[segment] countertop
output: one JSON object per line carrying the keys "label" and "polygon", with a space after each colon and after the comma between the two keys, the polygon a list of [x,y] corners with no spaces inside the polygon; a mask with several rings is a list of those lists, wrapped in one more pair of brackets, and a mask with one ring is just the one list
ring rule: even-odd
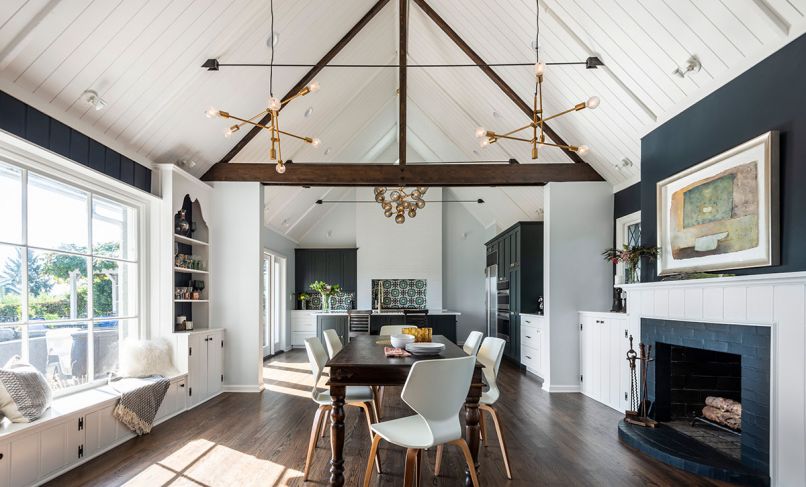
{"label": "countertop", "polygon": [[[428,315],[453,315],[458,316],[462,313],[455,311],[436,309],[428,309]],[[313,314],[318,315],[347,316],[347,310],[341,310],[328,312],[324,312],[317,310],[309,310]],[[403,315],[403,311],[383,311],[379,313],[373,309],[372,314],[375,315]],[[295,310],[298,311],[306,311],[304,310]]]}

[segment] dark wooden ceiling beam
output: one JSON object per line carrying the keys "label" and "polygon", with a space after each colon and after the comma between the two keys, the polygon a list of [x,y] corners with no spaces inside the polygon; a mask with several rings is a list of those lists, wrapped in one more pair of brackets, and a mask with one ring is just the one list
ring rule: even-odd
{"label": "dark wooden ceiling beam", "polygon": [[588,181],[602,181],[602,177],[587,164],[554,163],[504,164],[474,163],[444,164],[411,164],[404,166],[387,164],[333,163],[298,163],[288,162],[285,174],[278,174],[271,163],[217,163],[201,178],[206,181],[225,181],[258,182],[271,185],[338,186],[526,186],[543,185],[550,182]]}
{"label": "dark wooden ceiling beam", "polygon": [[[296,94],[314,79],[328,63],[334,59],[341,51],[383,8],[390,0],[378,0],[368,12],[334,45],[286,94],[282,99],[285,99]],[[258,127],[253,127],[244,136],[219,162],[228,164],[262,129]],[[267,114],[258,122],[263,125],[268,125],[271,116]]]}
{"label": "dark wooden ceiling beam", "polygon": [[[508,97],[531,119],[533,115],[533,111],[531,105],[520,98],[514,90],[463,40],[437,12],[433,10],[425,0],[413,0],[434,23],[491,79],[507,97]],[[543,130],[555,143],[563,145],[569,145],[564,139],[544,122]],[[566,155],[573,161],[577,163],[586,163],[576,152],[565,149],[563,149]]]}
{"label": "dark wooden ceiling beam", "polygon": [[407,87],[407,50],[408,28],[408,11],[407,13],[408,0],[399,0],[399,84],[398,93],[399,101],[398,124],[399,134],[398,138],[399,158],[399,163],[402,167],[406,165],[406,153],[407,143],[406,139],[407,127],[406,123]]}

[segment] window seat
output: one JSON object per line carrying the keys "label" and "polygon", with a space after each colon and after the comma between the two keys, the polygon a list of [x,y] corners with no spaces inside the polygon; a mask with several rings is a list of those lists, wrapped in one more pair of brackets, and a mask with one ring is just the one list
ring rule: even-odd
{"label": "window seat", "polygon": [[[10,437],[25,431],[29,432],[39,427],[43,427],[56,420],[87,410],[99,408],[110,405],[120,397],[120,393],[105,383],[104,385],[59,397],[54,399],[51,406],[41,418],[29,423],[13,423],[6,418],[0,421],[0,440],[4,440]],[[166,377],[173,383],[178,380],[186,378],[187,374],[177,374]]]}

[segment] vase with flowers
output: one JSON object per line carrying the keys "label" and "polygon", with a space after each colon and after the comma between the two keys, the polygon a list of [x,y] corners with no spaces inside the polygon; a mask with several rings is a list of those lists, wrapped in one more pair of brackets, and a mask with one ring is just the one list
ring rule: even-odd
{"label": "vase with flowers", "polygon": [[312,291],[317,292],[322,296],[322,312],[330,312],[330,298],[334,295],[341,292],[341,288],[340,285],[336,284],[331,285],[322,281],[316,281],[309,286]]}
{"label": "vase with flowers", "polygon": [[622,249],[611,248],[604,251],[602,254],[606,260],[614,264],[623,263],[625,267],[625,279],[627,284],[640,282],[640,264],[643,257],[651,261],[655,261],[660,253],[660,248],[649,246],[632,246],[624,245]]}
{"label": "vase with flowers", "polygon": [[300,304],[300,308],[301,310],[305,310],[307,309],[307,305],[310,300],[311,296],[307,293],[306,292],[302,292],[298,294],[297,299],[299,300]]}

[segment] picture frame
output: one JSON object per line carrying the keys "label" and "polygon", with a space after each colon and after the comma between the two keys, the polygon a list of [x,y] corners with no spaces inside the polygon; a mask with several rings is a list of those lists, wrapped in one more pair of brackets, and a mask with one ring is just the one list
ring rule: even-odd
{"label": "picture frame", "polygon": [[777,131],[770,131],[661,181],[656,184],[657,236],[660,255],[657,260],[657,271],[660,276],[675,274],[770,266],[779,264],[780,235],[779,230],[779,135]]}

